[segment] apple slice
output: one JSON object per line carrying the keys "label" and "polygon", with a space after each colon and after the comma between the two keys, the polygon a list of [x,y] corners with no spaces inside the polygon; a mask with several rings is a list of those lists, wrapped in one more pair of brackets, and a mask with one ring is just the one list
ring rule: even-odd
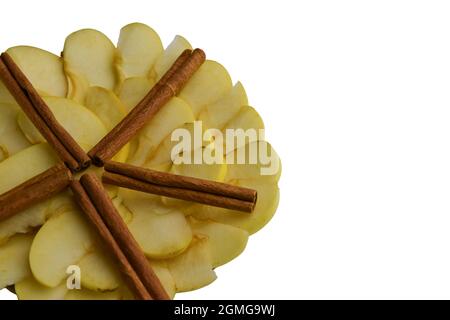
{"label": "apple slice", "polygon": [[190,105],[196,118],[203,108],[219,100],[231,90],[232,86],[231,78],[227,71],[222,65],[215,61],[207,60],[192,77],[181,92],[180,91],[179,97],[185,101]]}
{"label": "apple slice", "polygon": [[5,242],[12,236],[18,233],[27,233],[39,226],[43,225],[50,216],[55,215],[67,209],[73,203],[72,198],[68,196],[66,192],[63,192],[47,200],[43,201],[32,206],[3,221],[0,222],[0,244]]}
{"label": "apple slice", "polygon": [[[101,120],[91,111],[85,107],[69,99],[53,97],[47,97],[44,99],[57,120],[80,145],[85,151],[89,150],[102,138],[106,135],[107,130]],[[24,113],[19,114],[18,122],[20,127],[31,143],[38,143],[44,141],[44,139]],[[83,127],[79,125],[83,123]]]}
{"label": "apple slice", "polygon": [[129,156],[130,156],[131,148],[131,143],[127,143],[112,159],[113,161],[120,162],[126,162]]}
{"label": "apple slice", "polygon": [[227,170],[227,166],[223,160],[222,163],[216,164],[205,164],[207,163],[199,164],[181,164],[177,165],[173,164],[171,168],[170,172],[179,175],[188,176],[203,179],[216,181],[220,182],[224,180]]}
{"label": "apple slice", "polygon": [[83,257],[79,262],[78,265],[81,271],[81,283],[82,287],[88,289],[96,291],[109,291],[117,289],[121,281],[121,276],[115,264],[111,258],[99,250],[97,249]]}
{"label": "apple slice", "polygon": [[[133,218],[133,213],[124,205],[122,197],[118,194],[112,200],[114,205],[118,211],[118,212],[127,225],[128,224],[129,224]],[[118,192],[119,194],[119,189]]]}
{"label": "apple slice", "polygon": [[67,80],[64,73],[62,59],[58,56],[44,50],[38,48],[27,46],[18,46],[10,48],[6,51],[8,53],[38,91],[42,94],[47,96],[66,97],[67,93]]}
{"label": "apple slice", "polygon": [[15,289],[16,293],[19,300],[64,300],[65,296],[68,291],[65,281],[59,285],[53,288],[47,287],[41,284],[37,281],[31,276],[15,284]]}
{"label": "apple slice", "polygon": [[173,164],[171,156],[172,148],[178,143],[171,140],[171,136],[169,134],[158,147],[155,151],[146,162],[142,165],[143,167],[165,172],[169,172]]}
{"label": "apple slice", "polygon": [[[157,170],[169,171],[173,164],[172,154],[172,150],[176,147],[179,142],[176,139],[172,141],[172,134],[168,134],[163,140],[156,149],[154,153],[150,156],[143,166]],[[190,155],[190,159],[192,159],[192,150],[199,148],[202,148],[208,145],[212,141],[206,141],[202,140],[199,144],[193,137],[195,137],[195,126],[194,122],[190,122],[183,125],[178,129],[187,130],[187,136],[191,137],[191,138],[190,145],[186,145],[184,151],[188,151]]]}
{"label": "apple slice", "polygon": [[[69,77],[72,85],[76,91],[78,87],[83,88],[87,82],[91,86],[99,86],[113,91],[119,84],[121,80],[114,68],[118,58],[118,51],[110,40],[102,33],[96,30],[90,29],[84,29],[73,33],[66,38],[63,51],[64,69],[66,73]],[[75,77],[70,75],[76,75]]]}
{"label": "apple slice", "polygon": [[[0,163],[0,194],[4,193],[48,169],[58,162],[56,156],[47,144],[43,143],[29,147]],[[4,242],[10,237],[16,233],[21,233],[28,232],[31,227],[39,226],[45,221],[47,214],[47,208],[52,201],[48,200],[31,207],[4,221],[0,222],[0,243]],[[33,159],[32,163],[29,159]]]}
{"label": "apple slice", "polygon": [[28,141],[29,143],[34,144],[45,143],[46,141],[39,131],[33,124],[26,115],[23,111],[19,111],[17,117],[17,123],[21,131]]}
{"label": "apple slice", "polygon": [[44,143],[29,147],[17,153],[13,156],[1,162],[0,163],[0,195],[50,168],[58,162],[57,157],[48,145]]}
{"label": "apple slice", "polygon": [[168,261],[168,266],[176,285],[177,292],[183,292],[195,290],[203,287],[213,282],[217,277],[213,269],[211,256],[208,244],[208,239],[204,238],[195,238],[188,250],[182,254]]}
{"label": "apple slice", "polygon": [[74,207],[72,210],[67,211],[57,216],[53,216],[41,227],[33,241],[30,252],[30,266],[35,279],[45,286],[52,287],[56,287],[67,277],[66,272],[67,268],[72,265],[76,265],[84,255],[91,250],[93,243],[93,238],[92,231],[83,217],[83,213]]}
{"label": "apple slice", "polygon": [[1,244],[7,241],[16,234],[21,233],[26,233],[35,227],[42,226],[40,225],[44,224],[49,214],[49,208],[52,200],[46,200],[24,210],[5,220],[0,222],[0,244]]}
{"label": "apple slice", "polygon": [[4,83],[0,80],[0,103],[12,104],[16,104],[17,103],[13,96],[9,93],[9,90],[5,87]]}
{"label": "apple slice", "polygon": [[[267,183],[277,183],[281,174],[281,162],[279,156],[269,143],[265,141],[256,141],[237,148],[225,156],[230,159],[230,163],[227,168],[227,173],[225,179],[227,181],[255,179]],[[236,161],[242,156],[243,164],[240,164]],[[250,155],[254,155],[251,158]]]}
{"label": "apple slice", "polygon": [[243,252],[247,244],[249,235],[247,231],[232,226],[211,221],[199,221],[191,218],[191,226],[195,235],[200,235],[208,238],[208,243],[211,254],[212,262],[212,266],[215,268],[224,265],[237,257]]}
{"label": "apple slice", "polygon": [[93,112],[103,123],[108,131],[115,127],[117,123],[119,123],[126,114],[125,108],[122,104],[118,97],[111,91],[101,87],[90,87],[87,92],[85,102],[85,106]]}
{"label": "apple slice", "polygon": [[77,74],[69,70],[65,69],[65,73],[67,78],[68,85],[68,89],[67,98],[68,98],[81,104],[83,104],[85,99],[86,94],[90,86],[88,80],[83,76]]}
{"label": "apple slice", "polygon": [[149,260],[150,264],[155,273],[159,279],[165,290],[172,300],[175,296],[176,292],[176,288],[174,280],[169,270],[166,262],[161,260]]}
{"label": "apple slice", "polygon": [[156,62],[154,68],[156,75],[156,80],[158,80],[166,73],[183,51],[190,49],[192,50],[192,47],[188,41],[184,37],[177,35],[170,44],[159,57]]}
{"label": "apple slice", "polygon": [[228,122],[238,114],[242,107],[248,105],[248,100],[247,95],[243,86],[239,81],[228,93],[216,102],[206,106],[200,113],[198,119],[203,122],[204,129],[211,128],[222,130]]}
{"label": "apple slice", "polygon": [[22,235],[17,235],[13,237],[7,242],[0,246],[0,290],[7,286],[12,285],[31,275],[28,259],[30,248],[33,238],[33,234],[26,234]]}
{"label": "apple slice", "polygon": [[252,129],[256,130],[257,134],[259,129],[264,129],[264,124],[262,119],[255,109],[249,106],[245,106],[241,108],[238,114],[227,123],[225,129],[241,129],[245,130]]}
{"label": "apple slice", "polygon": [[136,77],[148,77],[152,78],[151,71],[157,59],[162,54],[163,50],[161,41],[157,33],[147,25],[139,23],[132,23],[122,28],[120,34],[118,45],[118,49],[122,56],[121,62],[119,65],[119,69],[125,78]]}
{"label": "apple slice", "polygon": [[68,290],[64,297],[65,300],[119,300],[122,298],[122,294],[120,290],[101,292],[84,289],[80,290]]}
{"label": "apple slice", "polygon": [[85,289],[75,289],[71,290],[67,289],[65,281],[56,287],[52,289],[41,284],[32,277],[30,277],[16,284],[15,289],[19,300],[119,300],[123,296],[119,290],[107,292],[98,292]]}
{"label": "apple slice", "polygon": [[134,77],[130,78],[127,78],[123,83],[120,90],[119,97],[125,108],[127,112],[131,111],[147,94],[155,84],[154,80],[143,77]]}
{"label": "apple slice", "polygon": [[0,162],[5,159],[26,148],[31,145],[21,131],[17,123],[16,119],[18,114],[20,110],[16,105],[10,104],[6,104],[0,103]]}
{"label": "apple slice", "polygon": [[182,126],[186,123],[193,122],[194,118],[191,108],[182,100],[175,97],[168,102],[153,118],[142,130],[139,139],[139,145],[131,162],[136,165],[141,165],[145,163],[165,137],[172,133],[173,130]]}
{"label": "apple slice", "polygon": [[192,239],[192,232],[182,212],[173,209],[164,207],[156,203],[158,197],[134,191],[121,189],[120,194],[124,200],[124,205],[133,213],[133,218],[128,226],[133,235],[145,253],[147,257],[154,259],[162,259],[172,257],[177,255],[184,251],[189,245]]}
{"label": "apple slice", "polygon": [[235,184],[257,190],[258,194],[258,200],[253,213],[251,214],[243,214],[241,212],[209,206],[199,205],[196,210],[192,210],[192,215],[196,218],[202,220],[212,220],[220,223],[227,224],[243,229],[249,232],[249,234],[254,234],[267,224],[273,216],[278,206],[279,200],[279,190],[276,183],[268,183],[263,181],[253,180],[240,180],[238,181],[234,181]]}

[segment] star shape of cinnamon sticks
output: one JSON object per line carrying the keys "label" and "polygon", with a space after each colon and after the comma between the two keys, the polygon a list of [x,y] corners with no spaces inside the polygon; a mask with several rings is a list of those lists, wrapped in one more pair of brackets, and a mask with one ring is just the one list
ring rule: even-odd
{"label": "star shape of cinnamon sticks", "polygon": [[27,116],[60,158],[60,163],[0,196],[0,221],[5,220],[39,202],[47,199],[70,187],[76,201],[80,208],[103,241],[103,245],[113,256],[126,282],[137,300],[165,300],[169,298],[138,244],[117,211],[97,176],[91,173],[83,174],[79,181],[74,179],[72,173],[80,172],[93,165],[105,168],[102,178],[104,183],[134,190],[251,213],[255,207],[257,196],[256,191],[223,183],[190,177],[171,174],[111,161],[114,156],[137,134],[170,99],[177,95],[206,59],[205,54],[201,49],[184,51],[161,79],[128,115],[118,124],[91,150],[87,154],[59,123],[31,83],[13,60],[6,52],[0,56],[0,78]]}

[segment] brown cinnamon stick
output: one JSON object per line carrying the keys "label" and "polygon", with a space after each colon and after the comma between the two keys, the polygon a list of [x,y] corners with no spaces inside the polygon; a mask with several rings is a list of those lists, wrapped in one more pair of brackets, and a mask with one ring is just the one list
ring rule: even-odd
{"label": "brown cinnamon stick", "polygon": [[109,133],[88,153],[95,165],[102,166],[105,161],[109,160],[127,143],[134,137],[139,130],[143,128],[164,105],[173,97],[178,94],[187,82],[198,69],[205,60],[205,55],[203,51],[198,48],[193,51],[187,50],[183,52],[169,70],[154,87],[132,111]]}
{"label": "brown cinnamon stick", "polygon": [[214,194],[221,196],[233,198],[251,202],[255,202],[257,197],[257,191],[252,189],[232,185],[209,180],[163,172],[134,166],[129,164],[112,161],[106,162],[104,167],[107,172],[115,173],[137,179],[146,182],[163,186],[175,187]]}
{"label": "brown cinnamon stick", "polygon": [[82,176],[80,181],[89,196],[97,211],[102,216],[103,220],[130,263],[138,275],[147,290],[155,300],[169,300],[170,298],[164,289],[158,278],[152,269],[141,248],[129,230],[108,196],[101,183],[94,174],[87,174]]}
{"label": "brown cinnamon stick", "polygon": [[72,191],[80,207],[85,214],[87,218],[103,241],[103,244],[112,257],[117,262],[119,269],[123,276],[125,281],[130,289],[133,293],[136,299],[141,300],[152,300],[151,296],[139,278],[136,272],[130,264],[114,238],[103,221],[82,185],[81,185],[79,181],[73,181],[71,184]]}
{"label": "brown cinnamon stick", "polygon": [[0,222],[11,217],[15,214],[30,207],[30,206],[47,199],[58,193],[68,186],[71,180],[72,174],[63,163],[55,166],[18,186],[0,196]]}
{"label": "brown cinnamon stick", "polygon": [[2,53],[0,61],[0,77],[19,105],[43,136],[49,142],[60,157],[73,171],[78,171],[90,165],[90,159],[83,150],[63,127],[58,122],[47,105],[37,92],[30,82],[13,60],[7,53]]}
{"label": "brown cinnamon stick", "polygon": [[138,167],[132,165],[109,161],[105,163],[105,172],[102,179],[104,183],[132,189],[140,191],[204,204],[247,212],[253,212],[257,199],[257,191],[250,189],[198,178],[177,175]]}

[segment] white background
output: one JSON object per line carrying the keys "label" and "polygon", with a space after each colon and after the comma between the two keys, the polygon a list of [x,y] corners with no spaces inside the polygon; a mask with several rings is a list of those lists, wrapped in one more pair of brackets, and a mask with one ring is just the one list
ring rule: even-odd
{"label": "white background", "polygon": [[[176,34],[182,34],[195,46],[205,49],[209,58],[217,60],[227,67],[234,80],[241,80],[246,87],[251,103],[265,119],[268,138],[282,158],[281,202],[276,216],[267,227],[252,237],[244,254],[233,262],[217,270],[219,279],[207,288],[177,297],[191,299],[223,299],[410,298],[450,298],[450,5],[445,1],[181,1],[63,1],[10,1],[2,4],[2,16],[0,20],[0,50],[19,44],[34,45],[57,53],[61,51],[65,36],[76,29],[87,27],[99,29],[116,41],[120,26],[137,21],[153,26],[167,45]],[[0,298],[13,298],[7,292],[1,291]]]}

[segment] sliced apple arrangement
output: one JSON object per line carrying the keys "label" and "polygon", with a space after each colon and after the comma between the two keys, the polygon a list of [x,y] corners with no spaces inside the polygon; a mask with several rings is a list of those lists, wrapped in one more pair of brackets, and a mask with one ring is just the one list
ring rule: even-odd
{"label": "sliced apple arrangement", "polygon": [[[161,109],[139,134],[116,155],[114,160],[166,172],[207,179],[255,189],[259,193],[255,211],[250,214],[153,195],[116,187],[107,187],[115,206],[139,244],[171,299],[176,293],[200,289],[216,280],[215,269],[233,260],[244,251],[249,237],[267,224],[277,209],[279,198],[278,182],[281,168],[273,175],[261,175],[263,163],[249,164],[174,164],[170,155],[174,144],[171,138],[172,132],[179,128],[192,129],[194,121],[202,121],[204,129],[264,129],[264,124],[256,110],[249,105],[244,87],[239,82],[234,85],[226,69],[217,62],[208,59],[194,75],[180,93]],[[40,49],[26,46],[13,47],[7,51],[41,95],[57,119],[85,151],[89,150],[134,108],[164,74],[184,50],[192,48],[187,40],[178,35],[165,50],[157,33],[144,24],[134,23],[122,28],[117,47],[100,31],[86,29],[75,32],[67,37],[61,57]],[[133,299],[111,259],[103,250],[99,238],[83,216],[68,190],[40,203],[0,223],[0,288],[14,286],[18,299]],[[0,81],[0,195],[50,168],[59,161],[55,154]],[[66,284],[68,266],[80,266],[82,290],[69,290]],[[276,154],[268,142],[261,140],[250,143],[267,149],[272,155]],[[233,153],[250,145],[237,145]]]}

